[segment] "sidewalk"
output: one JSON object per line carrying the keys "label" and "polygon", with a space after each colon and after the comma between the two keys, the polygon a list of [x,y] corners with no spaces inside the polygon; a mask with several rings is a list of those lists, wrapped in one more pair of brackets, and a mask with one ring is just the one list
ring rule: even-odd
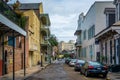
{"label": "sidewalk", "polygon": [[107,76],[107,79],[105,80],[120,80],[120,72],[109,72]]}
{"label": "sidewalk", "polygon": [[[15,74],[15,80],[23,80],[27,78],[33,74],[34,74],[46,68],[49,64],[44,64],[44,67],[42,67],[39,65],[29,68],[26,68],[26,76],[24,78],[24,70],[16,71]],[[0,77],[0,80],[13,80],[13,76],[12,73],[8,73],[10,74],[7,74],[3,76]]]}

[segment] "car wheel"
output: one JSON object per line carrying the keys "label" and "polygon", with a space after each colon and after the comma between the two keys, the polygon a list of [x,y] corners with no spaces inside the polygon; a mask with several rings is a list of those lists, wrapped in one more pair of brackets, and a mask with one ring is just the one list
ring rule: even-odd
{"label": "car wheel", "polygon": [[85,76],[88,77],[88,71],[86,69],[85,74]]}

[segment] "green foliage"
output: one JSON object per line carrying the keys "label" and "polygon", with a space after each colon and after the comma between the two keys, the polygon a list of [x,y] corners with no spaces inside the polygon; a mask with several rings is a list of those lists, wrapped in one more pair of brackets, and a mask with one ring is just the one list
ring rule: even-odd
{"label": "green foliage", "polygon": [[101,54],[100,59],[102,63],[107,60],[107,56],[102,55]]}
{"label": "green foliage", "polygon": [[49,41],[52,47],[53,46],[58,46],[58,43],[57,38],[53,35],[51,35],[49,39]]}
{"label": "green foliage", "polygon": [[25,29],[25,26],[27,21],[26,17],[22,16],[19,21],[19,26],[24,29]]}
{"label": "green foliage", "polygon": [[70,56],[70,54],[64,54],[65,59],[66,58],[69,58]]}
{"label": "green foliage", "polygon": [[[27,19],[25,18],[27,17],[23,17],[22,12],[19,11],[21,10],[16,11],[11,9],[7,4],[2,1],[0,1],[0,13],[1,13],[5,16],[10,20],[19,26],[24,29],[26,24]],[[15,6],[17,7],[18,10],[19,4],[17,2]]]}

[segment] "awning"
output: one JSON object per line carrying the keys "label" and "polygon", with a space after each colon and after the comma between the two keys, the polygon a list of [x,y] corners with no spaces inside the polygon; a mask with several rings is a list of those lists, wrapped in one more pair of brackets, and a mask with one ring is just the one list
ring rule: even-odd
{"label": "awning", "polygon": [[115,23],[111,26],[106,28],[100,32],[96,35],[95,36],[96,39],[99,39],[106,36],[106,37],[117,34],[120,34],[120,21],[119,21]]}
{"label": "awning", "polygon": [[[4,16],[1,14],[0,15],[0,30],[1,34],[0,35],[5,34],[8,32],[9,32],[9,34],[6,35],[11,35],[12,35],[13,29],[15,31],[15,35],[22,34],[20,35],[26,36],[26,31],[25,31],[17,25]],[[11,34],[10,33],[11,32]]]}
{"label": "awning", "polygon": [[50,26],[51,23],[50,22],[49,15],[47,14],[40,14],[40,20],[42,21],[43,25],[48,26]]}

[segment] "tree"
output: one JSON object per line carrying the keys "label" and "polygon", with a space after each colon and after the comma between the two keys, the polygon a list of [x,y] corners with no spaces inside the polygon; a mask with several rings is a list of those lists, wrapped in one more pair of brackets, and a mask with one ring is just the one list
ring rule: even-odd
{"label": "tree", "polygon": [[57,46],[58,46],[58,42],[56,36],[54,35],[50,35],[49,41],[52,47]]}

